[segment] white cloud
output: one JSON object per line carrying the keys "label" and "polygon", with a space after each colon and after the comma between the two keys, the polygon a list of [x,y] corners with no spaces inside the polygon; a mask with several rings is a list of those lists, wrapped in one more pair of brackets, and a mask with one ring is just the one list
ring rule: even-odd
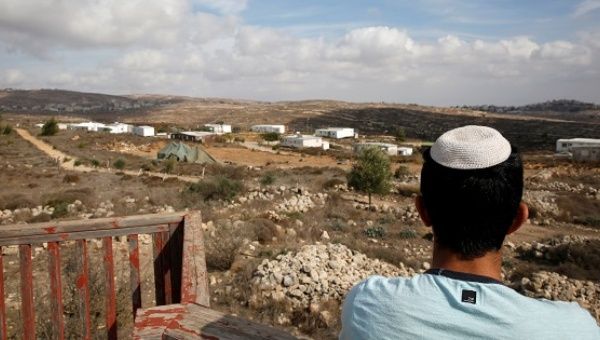
{"label": "white cloud", "polygon": [[597,10],[600,9],[600,0],[584,0],[578,4],[572,14],[573,17],[578,17],[583,16],[589,13]]}
{"label": "white cloud", "polygon": [[[590,83],[600,83],[600,76],[595,69],[600,69],[600,34],[594,31],[580,33],[577,38],[570,40],[540,41],[530,36],[516,36],[499,39],[476,39],[442,33],[430,41],[399,27],[372,26],[350,29],[336,37],[302,37],[288,30],[246,25],[237,14],[245,9],[247,1],[222,1],[209,4],[203,0],[132,0],[124,3],[116,0],[48,0],[39,4],[32,0],[5,0],[0,3],[0,77],[0,86],[57,87],[114,93],[133,93],[146,92],[269,99],[320,97],[359,100],[389,100],[432,103],[460,103],[465,97],[475,102],[496,96],[519,98],[537,83],[536,92],[558,93],[564,88],[570,93],[592,93]],[[194,5],[211,6],[223,15],[199,12]],[[15,61],[20,50],[23,64]],[[61,13],[61,22],[48,19],[57,17]]]}
{"label": "white cloud", "polygon": [[120,68],[130,71],[149,71],[159,69],[167,65],[167,60],[165,56],[162,52],[154,50],[141,50],[128,53],[122,57],[118,64]]}

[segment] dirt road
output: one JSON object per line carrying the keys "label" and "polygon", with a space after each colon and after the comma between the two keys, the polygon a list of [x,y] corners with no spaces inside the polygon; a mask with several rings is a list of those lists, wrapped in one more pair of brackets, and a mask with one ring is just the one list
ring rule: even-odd
{"label": "dirt road", "polygon": [[113,173],[117,171],[133,176],[138,176],[143,174],[160,177],[164,179],[171,178],[176,178],[182,181],[194,183],[201,179],[201,177],[193,176],[179,176],[156,172],[124,170],[113,170],[109,168],[100,167],[96,168],[80,165],[75,167],[75,158],[63,152],[53,148],[52,146],[30,134],[29,132],[23,129],[17,128],[15,129],[17,134],[53,159],[65,170],[81,172],[90,172]]}

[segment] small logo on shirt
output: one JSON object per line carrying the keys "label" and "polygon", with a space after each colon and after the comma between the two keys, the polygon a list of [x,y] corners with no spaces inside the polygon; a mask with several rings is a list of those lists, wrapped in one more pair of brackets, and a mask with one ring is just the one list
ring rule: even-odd
{"label": "small logo on shirt", "polygon": [[462,294],[461,301],[465,303],[477,304],[476,303],[476,292],[471,290],[462,290]]}

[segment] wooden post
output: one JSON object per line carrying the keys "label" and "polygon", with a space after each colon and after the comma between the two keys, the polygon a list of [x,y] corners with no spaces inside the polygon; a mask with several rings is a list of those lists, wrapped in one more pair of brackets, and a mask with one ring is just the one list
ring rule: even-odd
{"label": "wooden post", "polygon": [[87,340],[91,338],[91,315],[90,300],[89,277],[87,250],[87,242],[85,239],[77,241],[77,250],[78,272],[76,280],[76,289],[78,297],[80,318],[83,327],[82,338]]}
{"label": "wooden post", "polygon": [[193,211],[184,217],[184,225],[182,267],[182,284],[181,299],[182,303],[196,303],[204,306],[209,307],[210,302],[208,286],[203,234],[201,224],[201,216],[199,211]]}
{"label": "wooden post", "polygon": [[6,319],[5,308],[4,282],[3,263],[3,258],[2,247],[0,247],[0,339],[4,340],[7,339]]}
{"label": "wooden post", "polygon": [[23,340],[36,340],[35,329],[35,317],[34,312],[33,289],[32,260],[31,255],[32,253],[31,244],[19,245],[21,288],[21,308],[23,324]]}
{"label": "wooden post", "polygon": [[112,241],[112,237],[106,237],[102,239],[103,243],[103,249],[104,253],[103,258],[105,274],[105,289],[106,317],[107,337],[109,340],[113,340],[117,339],[116,305],[116,296],[114,276],[114,263]]}
{"label": "wooden post", "polygon": [[138,234],[131,234],[127,236],[129,247],[130,276],[130,281],[132,297],[133,318],[135,319],[137,309],[141,308],[142,303],[141,296],[140,266],[139,253],[139,249]]}
{"label": "wooden post", "polygon": [[60,246],[58,242],[48,242],[48,263],[50,283],[50,297],[51,311],[52,315],[50,316],[53,329],[53,334],[59,339],[64,339],[64,327],[63,312],[62,291]]}

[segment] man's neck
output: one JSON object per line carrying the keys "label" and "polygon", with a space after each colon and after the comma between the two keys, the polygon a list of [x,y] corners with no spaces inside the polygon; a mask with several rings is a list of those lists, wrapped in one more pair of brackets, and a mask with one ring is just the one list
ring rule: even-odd
{"label": "man's neck", "polygon": [[501,273],[502,255],[500,251],[491,251],[485,254],[484,256],[472,259],[464,259],[458,254],[448,249],[435,244],[433,252],[432,267],[454,271],[489,277],[501,281]]}

